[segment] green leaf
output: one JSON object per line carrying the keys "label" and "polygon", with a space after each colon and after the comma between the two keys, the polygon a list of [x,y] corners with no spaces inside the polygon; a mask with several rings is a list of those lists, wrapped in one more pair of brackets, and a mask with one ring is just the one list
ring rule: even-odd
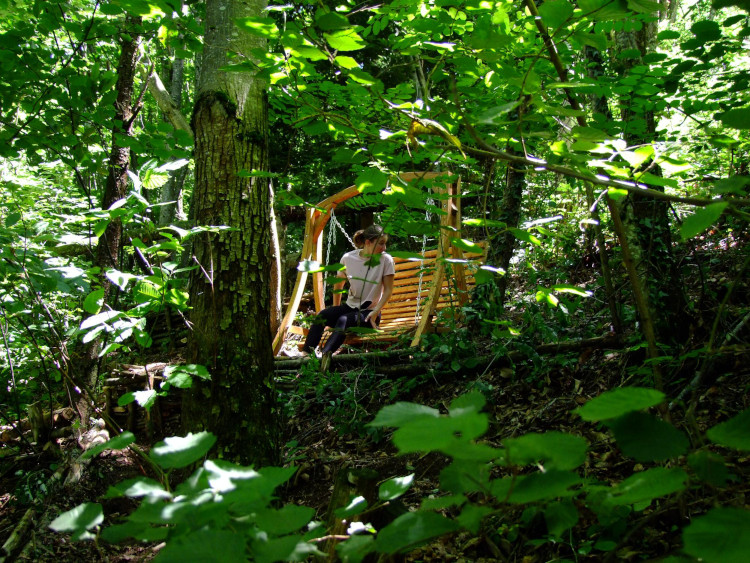
{"label": "green leaf", "polygon": [[106,271],[105,276],[113,283],[122,291],[125,291],[130,281],[138,278],[135,275],[118,271],[118,270],[111,269]]}
{"label": "green leaf", "polygon": [[125,496],[130,498],[147,497],[151,500],[172,498],[172,494],[165,490],[163,486],[155,480],[145,477],[139,477],[130,479],[109,487],[109,488],[104,498],[117,498]]}
{"label": "green leaf", "polygon": [[359,68],[359,64],[354,58],[346,56],[338,56],[335,58],[335,62],[342,67],[346,69],[350,69]]}
{"label": "green leaf", "polygon": [[549,27],[555,29],[561,26],[573,15],[574,7],[566,0],[547,0],[540,5],[538,9],[540,15],[544,23]]}
{"label": "green leaf", "polygon": [[571,131],[576,139],[591,142],[600,142],[605,140],[609,137],[604,131],[591,127],[574,126]]}
{"label": "green leaf", "polygon": [[374,427],[384,427],[388,426],[395,427],[400,427],[418,418],[423,417],[437,418],[441,415],[438,410],[422,405],[414,403],[402,402],[384,407],[378,413],[373,421],[368,425]]}
{"label": "green leaf", "polygon": [[325,33],[323,34],[326,41],[333,49],[340,51],[354,51],[362,49],[367,45],[362,38],[352,28],[331,33]]}
{"label": "green leaf", "polygon": [[359,496],[352,498],[348,505],[336,509],[334,513],[337,518],[343,519],[347,519],[364,511],[368,506],[366,499],[362,496]]}
{"label": "green leaf", "polygon": [[642,412],[631,412],[606,422],[612,431],[619,446],[623,453],[639,461],[662,461],[682,455],[687,451],[689,444],[687,437],[679,430],[672,425],[650,414]]}
{"label": "green leaf", "polygon": [[712,8],[717,9],[728,7],[735,6],[750,13],[750,0],[713,0],[712,4]]}
{"label": "green leaf", "polygon": [[274,20],[271,18],[248,17],[246,18],[239,18],[235,20],[236,24],[239,28],[252,34],[270,39],[276,39],[279,35],[279,30]]}
{"label": "green leaf", "polygon": [[486,398],[480,391],[472,391],[472,392],[464,394],[453,400],[448,409],[451,416],[457,416],[467,412],[480,412],[486,403]]}
{"label": "green leaf", "polygon": [[65,512],[57,517],[49,524],[49,528],[57,532],[61,532],[80,533],[93,528],[101,524],[104,520],[103,510],[101,505],[97,503],[83,503],[70,510]]}
{"label": "green leaf", "polygon": [[312,61],[318,61],[327,59],[328,57],[324,52],[314,47],[299,47],[293,51],[297,53],[302,57],[308,59]]}
{"label": "green leaf", "polygon": [[627,161],[631,168],[636,169],[640,167],[645,162],[653,157],[655,153],[653,146],[649,145],[639,147],[631,151],[618,151],[619,154]]}
{"label": "green leaf", "polygon": [[720,39],[722,35],[720,26],[718,22],[711,20],[702,20],[692,24],[691,28],[691,32],[695,35],[697,40],[702,44]]}
{"label": "green leaf", "polygon": [[553,285],[551,289],[558,293],[566,293],[576,295],[582,297],[592,297],[593,292],[588,290],[583,289],[577,286],[565,284],[557,284]]}
{"label": "green leaf", "polygon": [[506,460],[515,465],[525,465],[533,463],[539,463],[546,468],[554,468],[562,470],[574,469],[582,464],[585,460],[588,443],[581,437],[556,431],[549,431],[545,433],[529,433],[518,438],[506,439],[503,443],[506,449]]}
{"label": "green leaf", "polygon": [[389,479],[381,484],[379,488],[379,499],[382,501],[389,501],[397,498],[404,494],[411,486],[414,478],[414,473],[403,477],[396,477]]}
{"label": "green leaf", "polygon": [[413,252],[405,251],[391,251],[389,248],[388,252],[392,257],[402,259],[414,261],[420,261],[425,259],[421,254]]}
{"label": "green leaf", "polygon": [[692,519],[692,523],[683,530],[684,552],[709,563],[737,562],[746,561],[750,550],[750,511],[732,507],[721,507],[713,509],[703,516]]}
{"label": "green leaf", "polygon": [[185,467],[204,457],[216,441],[216,437],[212,434],[204,431],[196,434],[190,433],[184,437],[168,437],[162,442],[157,443],[151,451],[150,456],[159,466],[165,469],[180,468]]}
{"label": "green leaf", "polygon": [[650,14],[659,11],[661,7],[658,2],[650,0],[627,0],[627,4],[628,8],[638,13]]}
{"label": "green leaf", "polygon": [[308,507],[288,504],[279,509],[270,508],[258,512],[256,519],[264,528],[275,535],[285,535],[296,531],[307,525],[315,515],[315,509]]}
{"label": "green leaf", "polygon": [[688,464],[700,479],[716,487],[724,487],[731,476],[725,461],[721,456],[705,450],[702,450],[692,453],[688,457]]}
{"label": "green leaf", "polygon": [[198,377],[204,380],[210,380],[211,376],[205,366],[196,364],[189,364],[185,365],[168,366],[164,369],[165,383],[169,383],[172,386],[179,388],[191,388],[193,377]]}
{"label": "green leaf", "polygon": [[531,234],[527,231],[523,229],[515,228],[511,228],[507,229],[513,234],[513,236],[520,240],[537,246],[541,246],[541,241],[535,236]]}
{"label": "green leaf", "polygon": [[750,129],[750,107],[734,109],[725,112],[719,115],[718,119],[722,122],[724,126],[735,129]]}
{"label": "green leaf", "polygon": [[621,19],[630,16],[626,0],[578,0],[578,4],[585,16],[591,19],[603,21]]}
{"label": "green leaf", "polygon": [[579,519],[579,513],[577,508],[571,498],[565,498],[561,500],[549,503],[544,509],[544,516],[548,531],[552,536],[561,537],[563,533],[572,528],[576,525]]}
{"label": "green leaf", "polygon": [[483,248],[479,245],[468,240],[464,239],[452,238],[451,240],[451,244],[456,247],[466,252],[475,253],[483,253]]}
{"label": "green leaf", "polygon": [[360,563],[369,554],[375,550],[375,538],[370,535],[357,534],[359,535],[350,536],[347,540],[340,543],[336,546],[336,550],[341,561],[345,563]]}
{"label": "green leaf", "polygon": [[91,458],[106,450],[120,450],[125,448],[136,441],[133,432],[126,431],[102,444],[99,444],[87,450],[81,455],[80,459],[86,459]]}
{"label": "green leaf", "polygon": [[158,394],[156,390],[150,389],[152,390],[142,390],[133,392],[133,397],[136,402],[142,407],[148,411],[155,404]]}
{"label": "green leaf", "polygon": [[663,393],[653,389],[634,387],[625,387],[605,392],[574,411],[585,421],[594,422],[615,418],[629,412],[645,409],[663,402],[666,397]]}
{"label": "green leaf", "polygon": [[673,30],[670,29],[659,32],[656,38],[660,41],[678,39],[680,38],[680,32]]}
{"label": "green leaf", "polygon": [[350,23],[347,18],[335,12],[320,12],[315,18],[317,25],[324,31],[329,31],[346,28],[350,27]]}
{"label": "green leaf", "polygon": [[375,168],[368,168],[360,173],[356,179],[355,184],[359,192],[364,194],[371,193],[381,193],[387,187],[389,178],[387,174]]}
{"label": "green leaf", "polygon": [[478,535],[483,518],[494,511],[490,506],[477,505],[472,503],[467,503],[456,520],[460,526],[468,530],[474,535]]}
{"label": "green leaf", "polygon": [[101,309],[104,303],[104,288],[93,291],[88,295],[84,301],[83,306],[84,310],[89,314],[94,315],[98,313]]}
{"label": "green leaf", "polygon": [[517,504],[523,504],[567,496],[570,488],[583,482],[581,477],[574,472],[554,470],[543,472],[537,472],[516,478],[516,482],[508,501]]}
{"label": "green leaf", "polygon": [[616,505],[622,505],[649,502],[655,499],[683,490],[688,476],[682,468],[669,468],[657,467],[634,474],[620,483],[612,489],[610,501]]}
{"label": "green leaf", "polygon": [[507,119],[506,114],[507,114],[517,108],[521,102],[516,101],[489,108],[475,118],[478,123],[491,125],[497,123],[502,120]]}
{"label": "green leaf", "polygon": [[647,172],[636,175],[636,182],[642,182],[648,184],[652,186],[657,186],[677,188],[679,185],[675,179],[667,178],[660,176]]}
{"label": "green leaf", "polygon": [[393,434],[393,444],[403,453],[408,453],[439,450],[447,447],[459,437],[463,440],[473,440],[484,434],[488,426],[488,420],[486,415],[472,412],[468,412],[459,416],[433,418],[424,416],[404,425]]}
{"label": "green leaf", "polygon": [[6,228],[9,228],[13,226],[18,223],[18,222],[21,218],[21,214],[17,212],[11,212],[6,216],[5,220],[5,224]]}
{"label": "green leaf", "polygon": [[376,548],[380,553],[394,554],[400,552],[405,552],[425,543],[432,539],[457,530],[459,525],[441,515],[431,512],[418,511],[404,514],[400,516],[380,531],[375,541]]}
{"label": "green leaf", "polygon": [[691,215],[685,218],[680,228],[680,233],[683,240],[689,239],[703,232],[716,222],[725,210],[728,204],[727,202],[717,202],[698,209]]}
{"label": "green leaf", "polygon": [[245,542],[243,535],[228,531],[211,529],[207,527],[176,536],[168,542],[166,546],[160,551],[153,562],[158,563],[184,561],[216,561],[220,559],[224,561],[247,561]]}
{"label": "green leaf", "polygon": [[348,71],[348,76],[358,83],[367,86],[371,86],[377,84],[378,80],[368,73],[358,68],[353,68]]}
{"label": "green leaf", "polygon": [[711,428],[707,432],[707,437],[713,442],[723,446],[745,451],[750,451],[750,407],[736,416]]}

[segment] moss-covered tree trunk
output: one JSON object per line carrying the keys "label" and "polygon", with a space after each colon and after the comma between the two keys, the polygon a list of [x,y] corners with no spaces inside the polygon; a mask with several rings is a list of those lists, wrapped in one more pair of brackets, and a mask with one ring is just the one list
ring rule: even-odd
{"label": "moss-covered tree trunk", "polygon": [[[659,343],[670,344],[684,340],[688,328],[686,302],[680,273],[673,253],[668,204],[663,201],[631,193],[619,206],[632,256],[642,284],[642,291],[648,302],[654,322],[655,335]],[[656,135],[656,117],[653,102],[647,97],[634,93],[620,101],[622,134],[630,147],[652,143]],[[656,22],[645,23],[639,31],[618,32],[617,37],[617,52],[638,50],[642,57],[652,50],[655,40]],[[633,67],[642,63],[642,58],[617,58],[618,72],[623,77],[629,76]],[[649,173],[662,175],[658,166],[649,166]]]}
{"label": "moss-covered tree trunk", "polygon": [[[508,228],[517,228],[520,222],[523,194],[526,184],[526,168],[515,164],[508,164],[500,212],[498,219],[504,222]],[[509,229],[500,234],[497,245],[498,249],[497,254],[499,266],[506,272],[498,281],[498,287],[500,294],[500,306],[504,306],[507,298],[507,290],[510,279],[510,263],[518,241]]]}
{"label": "moss-covered tree trunk", "polygon": [[262,41],[239,30],[235,24],[237,18],[259,16],[265,6],[264,1],[215,0],[206,2],[206,27],[205,46],[193,119],[195,138],[195,220],[198,225],[230,226],[232,230],[203,235],[194,242],[193,261],[201,266],[192,272],[190,282],[192,334],[189,344],[189,361],[207,366],[212,376],[210,382],[196,382],[184,400],[183,423],[186,430],[211,430],[218,438],[216,456],[241,463],[261,465],[278,462],[277,424],[274,411],[273,362],[269,325],[270,227],[270,193],[267,179],[248,173],[268,169],[268,130],[265,85],[247,73],[227,73],[220,69],[228,63],[230,52],[249,57],[252,49],[264,46]]}

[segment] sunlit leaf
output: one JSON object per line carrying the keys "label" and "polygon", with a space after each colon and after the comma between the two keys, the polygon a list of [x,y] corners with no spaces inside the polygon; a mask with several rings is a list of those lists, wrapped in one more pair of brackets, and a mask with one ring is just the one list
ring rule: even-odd
{"label": "sunlit leaf", "polygon": [[599,421],[611,419],[627,413],[644,409],[657,405],[664,401],[665,394],[654,389],[635,387],[624,387],[605,392],[574,411],[580,415],[584,421]]}
{"label": "sunlit leaf", "polygon": [[347,29],[323,34],[328,44],[334,49],[340,51],[354,51],[362,49],[366,46],[366,44],[359,34],[354,31],[354,29]]}
{"label": "sunlit leaf", "polygon": [[237,18],[236,23],[239,28],[252,34],[270,39],[274,39],[278,37],[279,31],[274,20],[271,18],[247,17],[245,18]]}
{"label": "sunlit leaf", "polygon": [[701,233],[716,223],[726,208],[728,204],[727,202],[717,202],[701,208],[697,208],[695,212],[684,219],[680,229],[680,233],[683,240],[689,239]]}
{"label": "sunlit leaf", "polygon": [[162,442],[156,444],[151,451],[150,456],[158,465],[165,469],[179,468],[187,466],[202,458],[209,451],[216,441],[216,437],[212,434],[208,432],[201,432],[196,434],[190,433],[184,437],[168,437]]}
{"label": "sunlit leaf", "polygon": [[411,486],[414,478],[414,473],[403,477],[393,477],[380,484],[379,491],[379,499],[382,501],[386,501],[393,500],[403,495]]}
{"label": "sunlit leaf", "polygon": [[87,459],[93,457],[106,450],[118,450],[123,449],[135,442],[135,437],[132,432],[125,431],[104,443],[95,446],[88,449],[81,455],[81,459]]}

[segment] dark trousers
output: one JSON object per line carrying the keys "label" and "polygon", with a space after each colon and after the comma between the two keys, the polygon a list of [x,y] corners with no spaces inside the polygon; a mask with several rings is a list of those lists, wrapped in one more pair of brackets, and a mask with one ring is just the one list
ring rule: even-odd
{"label": "dark trousers", "polygon": [[365,322],[371,302],[367,301],[362,304],[361,309],[352,308],[346,304],[325,308],[318,314],[309,330],[303,349],[309,353],[319,344],[326,326],[333,328],[333,332],[323,347],[322,352],[327,353],[336,351],[343,343],[346,337],[345,332],[347,328],[363,326],[370,326],[369,322]]}

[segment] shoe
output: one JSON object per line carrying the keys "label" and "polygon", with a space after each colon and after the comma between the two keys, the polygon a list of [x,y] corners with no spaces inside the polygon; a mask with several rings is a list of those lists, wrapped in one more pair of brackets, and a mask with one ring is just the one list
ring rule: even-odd
{"label": "shoe", "polygon": [[300,349],[296,347],[285,349],[280,353],[290,358],[305,358],[309,356],[307,352]]}
{"label": "shoe", "polygon": [[320,371],[323,373],[327,373],[331,364],[332,354],[331,352],[327,352],[322,355],[320,361]]}

